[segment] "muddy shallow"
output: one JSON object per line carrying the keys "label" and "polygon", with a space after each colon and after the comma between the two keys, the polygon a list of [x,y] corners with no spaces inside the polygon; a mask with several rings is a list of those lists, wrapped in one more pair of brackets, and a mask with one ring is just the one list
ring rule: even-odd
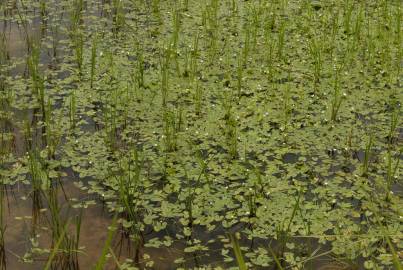
{"label": "muddy shallow", "polygon": [[[8,0],[0,2],[0,186],[3,190],[1,227],[5,236],[0,243],[0,269],[43,269],[48,262],[52,269],[196,269],[245,269],[244,260],[249,269],[393,269],[402,258],[401,200],[403,187],[401,179],[403,131],[401,117],[401,8],[396,1],[299,1],[87,0],[42,0],[36,1]],[[117,232],[108,233],[116,215]],[[81,224],[78,236],[75,230],[81,213]]]}

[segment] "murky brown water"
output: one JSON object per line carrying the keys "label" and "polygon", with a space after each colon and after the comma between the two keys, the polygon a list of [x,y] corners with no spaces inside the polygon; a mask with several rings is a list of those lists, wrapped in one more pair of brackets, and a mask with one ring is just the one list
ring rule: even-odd
{"label": "murky brown water", "polygon": [[[5,228],[5,249],[6,269],[14,270],[25,269],[43,269],[48,257],[48,253],[36,256],[29,263],[24,256],[32,247],[32,238],[36,234],[39,248],[52,249],[52,239],[49,221],[49,210],[46,206],[46,196],[39,194],[39,199],[44,204],[38,209],[38,203],[33,201],[32,187],[21,185],[8,187],[6,195],[3,199],[4,210],[3,217]],[[82,202],[94,202],[82,210],[82,223],[80,234],[78,264],[80,269],[91,269],[101,254],[103,247],[108,235],[108,228],[111,224],[113,219],[111,214],[107,211],[99,197],[87,193],[76,186],[74,175],[70,175],[55,187],[57,194],[57,200],[62,210],[62,218],[72,217],[79,214],[80,210],[72,208],[72,205]],[[117,230],[112,246],[121,264],[126,258],[133,259],[139,254],[140,266],[144,266],[149,260],[146,258],[151,258],[154,264],[147,269],[169,270],[178,268],[174,261],[179,258],[185,257],[187,267],[197,266],[198,259],[192,254],[184,254],[185,241],[173,243],[170,248],[156,248],[142,247],[137,254],[121,230]],[[15,23],[7,25],[0,21],[0,27],[8,43],[7,52],[12,59],[25,59],[27,52],[23,29]],[[344,263],[328,263],[333,260],[324,256],[310,266],[314,269],[331,270],[329,269],[348,269]],[[25,149],[23,135],[19,127],[13,125],[14,141],[14,153],[18,156],[24,155]],[[218,246],[217,249],[217,257],[212,256],[205,261],[212,265],[225,267]],[[31,110],[14,112],[15,118],[33,121],[33,114]],[[30,36],[40,37],[39,21],[34,21],[32,26]],[[23,73],[27,65],[21,60],[13,69],[16,74]],[[215,236],[207,234],[203,231],[198,232],[195,228],[198,238],[206,242]],[[283,161],[293,163],[299,158],[295,156],[285,156]],[[51,63],[50,54],[43,54],[42,63]],[[116,263],[109,259],[106,269],[116,269]],[[163,235],[163,232],[146,235],[147,239]],[[201,258],[203,261],[203,254],[199,254]],[[176,228],[172,228],[173,234]]]}
{"label": "murky brown water", "polygon": [[[5,210],[4,216],[6,229],[5,238],[5,242],[7,269],[43,269],[43,261],[36,262],[29,264],[21,262],[27,249],[30,245],[31,234],[35,229],[40,236],[39,239],[40,246],[50,248],[51,238],[49,234],[48,222],[45,219],[46,212],[42,212],[39,220],[37,224],[33,224],[33,204],[29,192],[22,187],[7,191],[8,195],[4,200]],[[111,218],[103,209],[101,205],[92,205],[83,210],[83,215],[81,232],[80,237],[80,246],[83,247],[84,253],[79,256],[79,264],[82,269],[90,269],[94,262],[94,258],[98,257],[106,237],[107,229],[111,222]],[[70,182],[66,182],[62,185],[66,195],[60,190],[57,196],[61,206],[64,209],[68,208],[69,200],[86,200],[81,191]],[[42,260],[47,260],[45,256]]]}
{"label": "murky brown water", "polygon": [[[6,228],[5,235],[6,267],[11,270],[26,269],[38,270],[43,268],[46,262],[48,254],[41,256],[35,257],[32,262],[24,262],[24,255],[32,246],[31,240],[33,232],[40,237],[37,238],[40,248],[51,248],[52,241],[48,218],[48,211],[44,205],[36,221],[32,214],[37,210],[35,205],[32,200],[32,193],[27,189],[22,186],[16,186],[11,189],[7,190],[7,196],[2,200],[5,206],[4,213],[4,224]],[[112,222],[112,217],[107,212],[101,203],[98,200],[97,203],[90,205],[83,210],[82,215],[82,223],[79,242],[80,250],[78,258],[79,269],[90,269],[94,266],[102,251],[108,232],[108,228]],[[68,216],[73,216],[79,213],[79,210],[72,210],[71,205],[88,201],[92,201],[96,198],[92,198],[75,186],[73,180],[66,180],[58,188],[58,193],[57,198],[65,217],[68,212]],[[169,249],[165,248],[142,248],[138,254],[142,255],[146,254],[153,259],[153,269],[175,269],[173,261],[178,258],[184,255],[182,251],[184,246],[180,243],[176,243]],[[126,258],[135,258],[133,247],[128,246],[128,242],[118,229],[114,238],[113,249],[122,264]],[[116,269],[116,264],[111,261],[105,269]],[[140,263],[145,264],[149,260],[141,258]]]}
{"label": "murky brown water", "polygon": [[[52,245],[51,231],[49,221],[50,216],[44,193],[33,199],[32,187],[20,184],[8,187],[3,199],[4,209],[3,218],[5,229],[5,269],[15,270],[26,269],[38,270],[43,268],[46,263],[49,253],[32,257],[25,255],[33,246],[33,238],[40,249],[51,249]],[[80,233],[78,264],[80,269],[92,269],[102,252],[103,247],[108,235],[108,229],[113,220],[111,214],[106,211],[102,202],[83,191],[74,184],[74,178],[64,179],[56,188],[57,192],[57,200],[62,210],[64,218],[71,217],[79,214],[80,210],[72,208],[72,205],[80,202],[84,203],[89,201],[94,202],[82,210],[82,223]],[[3,36],[6,40],[8,57],[18,63],[11,70],[12,74],[22,74],[26,67],[25,58],[27,54],[27,47],[24,31],[20,24],[0,22],[0,26]],[[183,255],[183,243],[174,243],[172,248],[143,248],[138,252],[141,256],[139,265],[144,265],[152,258],[154,269],[175,269],[173,261]],[[127,259],[134,259],[135,255],[133,249],[123,234],[118,230],[115,235],[112,247],[121,264]],[[25,149],[24,136],[21,132],[21,128],[11,123],[13,132],[13,152],[18,156],[24,155]],[[14,117],[21,120],[34,121],[32,110],[14,111]],[[40,38],[40,21],[34,20],[31,25],[29,35],[35,38]],[[50,56],[45,54],[41,59],[41,63],[51,62]],[[110,260],[105,269],[116,269],[116,264]],[[38,207],[38,199],[42,205]]]}

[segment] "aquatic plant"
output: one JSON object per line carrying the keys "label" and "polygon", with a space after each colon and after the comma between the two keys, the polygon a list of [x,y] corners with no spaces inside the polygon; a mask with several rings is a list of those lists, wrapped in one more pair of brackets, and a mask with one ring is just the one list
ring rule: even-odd
{"label": "aquatic plant", "polygon": [[240,270],[247,270],[248,268],[244,260],[242,253],[237,236],[232,234],[228,235],[230,236],[231,243],[234,251],[237,262]]}
{"label": "aquatic plant", "polygon": [[2,270],[7,268],[6,255],[5,239],[6,235],[6,226],[4,218],[5,212],[5,198],[6,192],[4,183],[2,178],[2,182],[0,188],[0,239],[0,269],[3,269]]}
{"label": "aquatic plant", "polygon": [[[401,90],[401,7],[397,1],[286,1],[195,0],[167,1],[112,0],[108,1],[25,1],[0,1],[0,176],[3,186],[0,226],[0,265],[19,259],[22,266],[53,269],[104,268],[111,266],[120,269],[145,268],[220,269],[322,269],[326,267],[376,269],[398,268],[401,232],[399,207],[401,203]],[[94,247],[89,231],[106,240],[104,245]],[[24,242],[17,251],[9,241]],[[13,230],[20,228],[23,232],[17,237]],[[86,255],[98,252],[99,258]],[[18,204],[5,202],[18,199]]]}

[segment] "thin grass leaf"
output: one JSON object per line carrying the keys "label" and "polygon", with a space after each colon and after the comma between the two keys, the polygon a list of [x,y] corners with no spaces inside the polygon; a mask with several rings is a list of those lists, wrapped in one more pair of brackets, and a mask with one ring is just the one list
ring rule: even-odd
{"label": "thin grass leaf", "polygon": [[241,249],[240,248],[239,242],[237,238],[234,234],[231,234],[229,235],[235,256],[240,270],[247,270],[248,268],[244,260]]}
{"label": "thin grass leaf", "polygon": [[107,238],[103,247],[101,255],[97,262],[97,263],[93,269],[96,270],[103,270],[106,263],[107,257],[108,252],[112,243],[113,237],[116,230],[117,217],[116,213],[113,219],[111,225],[109,228]]}
{"label": "thin grass leaf", "polygon": [[68,220],[63,228],[63,229],[58,240],[57,240],[56,244],[53,248],[51,253],[48,258],[48,260],[44,268],[44,270],[49,270],[55,257],[57,252],[65,237],[67,229],[69,225],[71,220]]}

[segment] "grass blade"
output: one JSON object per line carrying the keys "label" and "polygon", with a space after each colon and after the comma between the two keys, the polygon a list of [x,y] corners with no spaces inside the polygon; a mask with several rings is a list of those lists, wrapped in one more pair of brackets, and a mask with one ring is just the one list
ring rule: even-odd
{"label": "grass blade", "polygon": [[115,231],[116,231],[117,215],[115,215],[111,225],[109,228],[108,234],[100,257],[98,260],[97,264],[95,265],[94,270],[103,270],[106,263],[107,255],[112,242]]}
{"label": "grass blade", "polygon": [[242,252],[240,248],[239,242],[237,238],[234,234],[230,234],[229,236],[230,238],[234,253],[235,253],[236,259],[240,270],[246,270],[248,269],[243,257]]}

